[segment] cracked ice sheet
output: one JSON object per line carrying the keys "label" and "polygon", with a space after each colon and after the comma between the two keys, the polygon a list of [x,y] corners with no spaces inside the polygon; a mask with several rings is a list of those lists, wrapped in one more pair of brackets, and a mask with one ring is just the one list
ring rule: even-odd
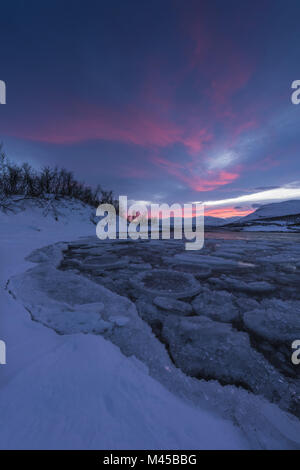
{"label": "cracked ice sheet", "polygon": [[[223,387],[214,382],[208,383],[188,378],[172,365],[162,345],[151,333],[148,326],[136,314],[134,306],[127,300],[88,280],[70,272],[56,270],[50,261],[61,258],[54,252],[59,251],[59,246],[45,248],[39,253],[35,253],[29,257],[35,261],[43,261],[38,266],[11,280],[9,287],[32,311],[35,317],[45,322],[45,306],[52,309],[51,316],[53,320],[57,318],[60,322],[60,330],[68,334],[73,333],[78,314],[79,304],[81,313],[93,311],[90,301],[94,301],[94,311],[106,315],[104,321],[111,321],[111,317],[107,318],[107,311],[111,312],[116,306],[124,304],[123,313],[128,316],[130,321],[116,325],[122,328],[107,329],[105,333],[127,355],[135,354],[149,366],[152,376],[156,378],[170,390],[176,391],[180,396],[190,400],[199,407],[203,409],[205,396],[210,409],[214,408],[220,410],[222,414],[227,409],[226,415],[237,422],[250,440],[253,447],[284,448],[297,446],[296,442],[291,441],[281,434],[281,423],[285,421],[290,422],[287,428],[299,425],[293,418],[280,411],[274,406],[274,411],[280,418],[276,423],[275,430],[264,413],[268,408],[264,401],[234,387]],[[94,331],[94,317],[90,323],[88,314],[86,324],[82,327],[84,331]],[[66,308],[66,298],[70,303],[69,312]],[[67,320],[72,315],[74,322]],[[107,303],[108,299],[111,303],[111,308]]]}

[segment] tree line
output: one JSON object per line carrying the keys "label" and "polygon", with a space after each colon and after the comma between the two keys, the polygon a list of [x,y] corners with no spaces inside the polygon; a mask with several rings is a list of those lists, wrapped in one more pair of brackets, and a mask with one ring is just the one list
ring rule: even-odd
{"label": "tree line", "polygon": [[112,191],[106,191],[99,185],[94,189],[75,179],[73,173],[63,168],[45,166],[39,172],[26,163],[19,165],[10,161],[4,152],[3,145],[0,143],[0,196],[4,198],[15,195],[22,195],[29,198],[42,198],[48,195],[53,195],[57,198],[62,198],[67,197],[76,199],[95,207],[102,203],[117,204]]}

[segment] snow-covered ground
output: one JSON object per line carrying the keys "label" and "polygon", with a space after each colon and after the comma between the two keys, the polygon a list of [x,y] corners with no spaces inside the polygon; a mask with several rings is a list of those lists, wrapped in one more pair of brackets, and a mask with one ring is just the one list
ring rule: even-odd
{"label": "snow-covered ground", "polygon": [[[152,332],[147,321],[141,319],[141,310],[152,316],[157,312],[147,296],[138,298],[139,306],[123,295],[119,281],[120,297],[116,292],[119,276],[112,284],[110,278],[101,284],[89,278],[89,263],[93,264],[92,255],[87,263],[87,276],[70,267],[70,259],[63,270],[56,269],[63,258],[62,251],[77,251],[79,259],[82,245],[88,245],[102,256],[102,277],[105,264],[113,265],[127,277],[126,266],[118,264],[122,261],[137,273],[151,269],[146,263],[134,262],[135,245],[130,245],[131,252],[123,257],[110,251],[110,244],[97,240],[91,218],[92,210],[80,203],[67,201],[58,203],[37,207],[34,202],[25,202],[16,213],[0,214],[1,241],[0,339],[5,340],[7,347],[7,365],[0,365],[0,449],[78,448],[83,449],[149,449],[300,448],[300,424],[296,418],[264,398],[231,385],[223,386],[214,380],[206,381],[186,376],[184,361],[182,371],[175,367],[163,345]],[[226,323],[212,324],[217,318],[211,318],[205,326],[206,341],[216,325],[220,340],[224,334],[239,347],[239,341]],[[280,373],[266,365],[254,354],[252,361],[257,360],[262,374],[266,374],[266,386],[271,387],[268,378],[281,379]],[[155,301],[159,308],[182,311],[188,303],[170,298],[171,306],[166,305],[166,296]],[[213,269],[210,262],[226,270],[226,251],[224,247],[221,261],[211,255],[207,262],[206,273]],[[170,315],[162,333],[173,344],[175,316]],[[135,289],[137,282],[143,283],[141,289],[147,290],[152,281],[139,276],[132,280]],[[164,246],[155,241],[153,246],[168,257],[167,241]],[[189,331],[188,317],[179,317],[182,331]],[[234,248],[230,248],[227,261],[234,259]],[[249,347],[246,339],[241,339],[245,344],[245,358]],[[194,361],[195,350],[190,350],[190,360]],[[192,258],[181,260],[182,265],[188,264]],[[252,328],[253,320],[251,316],[247,320]],[[190,289],[187,276],[185,289]],[[180,351],[174,350],[174,356],[180,355]]]}

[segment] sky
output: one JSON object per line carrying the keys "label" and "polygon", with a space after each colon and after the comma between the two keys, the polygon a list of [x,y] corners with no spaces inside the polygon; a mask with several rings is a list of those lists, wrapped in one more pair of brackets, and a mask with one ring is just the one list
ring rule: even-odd
{"label": "sky", "polygon": [[187,203],[204,200],[207,204],[207,215],[222,217],[245,215],[264,203],[300,197],[300,107],[291,103],[291,83],[300,78],[300,2],[296,0],[204,0],[126,0],[20,1],[12,0],[1,4],[0,27],[0,79],[6,82],[6,105],[0,105],[0,138],[10,159],[19,163],[27,161],[37,168],[59,165],[73,171],[77,178],[93,186],[99,184],[106,189],[113,189],[115,196],[127,195],[130,200],[158,203]]}

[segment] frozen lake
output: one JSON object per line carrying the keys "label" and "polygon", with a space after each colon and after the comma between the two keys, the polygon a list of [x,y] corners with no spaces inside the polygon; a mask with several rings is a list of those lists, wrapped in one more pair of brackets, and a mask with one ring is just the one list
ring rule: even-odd
{"label": "frozen lake", "polygon": [[[205,233],[205,247],[199,251],[185,251],[183,240],[128,240],[100,241],[95,236],[44,248],[33,253],[29,259],[39,265],[12,283],[12,291],[27,304],[33,318],[63,334],[79,332],[101,334],[119,346],[125,355],[136,355],[149,369],[151,374],[172,390],[194,399],[203,392],[203,388],[218,382],[226,394],[228,386],[254,396],[260,396],[299,417],[300,407],[299,366],[292,363],[292,342],[300,338],[300,234],[215,231]],[[57,268],[49,263],[53,257],[58,259]],[[214,384],[208,392],[213,396]],[[187,377],[194,380],[186,383]]]}

